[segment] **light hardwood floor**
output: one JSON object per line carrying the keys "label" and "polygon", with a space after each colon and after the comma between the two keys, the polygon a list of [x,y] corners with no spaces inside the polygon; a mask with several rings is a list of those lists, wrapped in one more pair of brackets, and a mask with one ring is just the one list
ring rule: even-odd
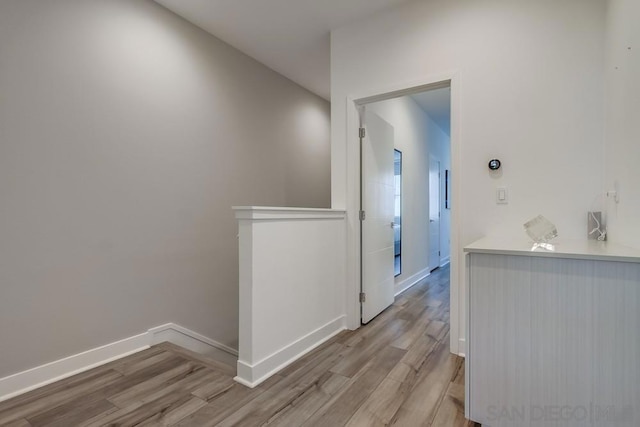
{"label": "light hardwood floor", "polygon": [[395,303],[367,325],[354,332],[345,331],[253,390],[233,382],[233,369],[167,343],[161,344],[139,353],[31,392],[0,404],[0,425],[16,427],[41,426],[229,426],[405,426],[476,426],[464,418],[464,360],[449,353],[449,270],[445,268],[435,272],[424,281],[397,297]]}

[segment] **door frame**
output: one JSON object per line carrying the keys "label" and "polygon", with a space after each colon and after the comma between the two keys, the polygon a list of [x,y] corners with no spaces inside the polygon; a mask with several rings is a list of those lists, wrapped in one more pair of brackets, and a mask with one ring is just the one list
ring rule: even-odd
{"label": "door frame", "polygon": [[463,355],[466,347],[464,338],[460,336],[461,307],[460,300],[461,283],[464,276],[464,267],[460,241],[460,213],[461,175],[460,110],[461,88],[459,71],[449,73],[426,76],[418,81],[401,83],[394,86],[380,89],[357,95],[348,96],[346,100],[347,148],[347,174],[346,178],[347,204],[346,208],[348,217],[352,218],[347,227],[347,249],[346,319],[347,327],[353,331],[361,326],[361,306],[359,299],[362,275],[361,250],[360,246],[361,236],[359,216],[361,195],[360,188],[361,169],[360,164],[360,146],[359,129],[362,123],[362,106],[372,103],[439,88],[451,87],[451,127],[450,131],[451,153],[451,165],[450,172],[454,178],[452,182],[451,208],[450,249],[450,352]]}

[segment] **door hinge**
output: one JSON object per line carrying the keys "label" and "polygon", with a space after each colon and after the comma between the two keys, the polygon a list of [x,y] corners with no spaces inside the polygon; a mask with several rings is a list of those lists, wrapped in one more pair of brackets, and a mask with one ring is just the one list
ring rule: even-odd
{"label": "door hinge", "polygon": [[441,256],[441,252],[439,250],[438,255]]}
{"label": "door hinge", "polygon": [[359,214],[360,221],[364,221],[366,217],[366,214],[364,210],[361,210]]}
{"label": "door hinge", "polygon": [[362,292],[359,295],[360,302],[362,303],[366,302],[366,294]]}
{"label": "door hinge", "polygon": [[359,138],[364,138],[366,133],[365,128],[361,127],[360,129],[359,127]]}

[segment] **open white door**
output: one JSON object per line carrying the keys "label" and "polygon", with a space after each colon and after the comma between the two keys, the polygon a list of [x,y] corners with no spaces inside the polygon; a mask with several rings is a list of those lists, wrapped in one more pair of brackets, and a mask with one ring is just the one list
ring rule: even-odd
{"label": "open white door", "polygon": [[362,242],[362,291],[364,295],[362,306],[362,323],[367,323],[394,302],[394,137],[394,128],[376,114],[366,111],[364,118],[365,136],[361,142],[362,158],[362,208],[364,212],[364,218],[361,222]]}
{"label": "open white door", "polygon": [[430,270],[434,270],[440,266],[440,191],[440,162],[436,159],[430,156],[429,169],[429,266]]}

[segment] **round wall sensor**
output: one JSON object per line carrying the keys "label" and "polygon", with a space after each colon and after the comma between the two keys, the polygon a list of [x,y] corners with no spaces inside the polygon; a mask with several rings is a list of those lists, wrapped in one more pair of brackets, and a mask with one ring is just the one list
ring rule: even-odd
{"label": "round wall sensor", "polygon": [[488,165],[489,169],[493,171],[497,170],[501,167],[501,163],[500,160],[496,159],[493,159],[489,161]]}

